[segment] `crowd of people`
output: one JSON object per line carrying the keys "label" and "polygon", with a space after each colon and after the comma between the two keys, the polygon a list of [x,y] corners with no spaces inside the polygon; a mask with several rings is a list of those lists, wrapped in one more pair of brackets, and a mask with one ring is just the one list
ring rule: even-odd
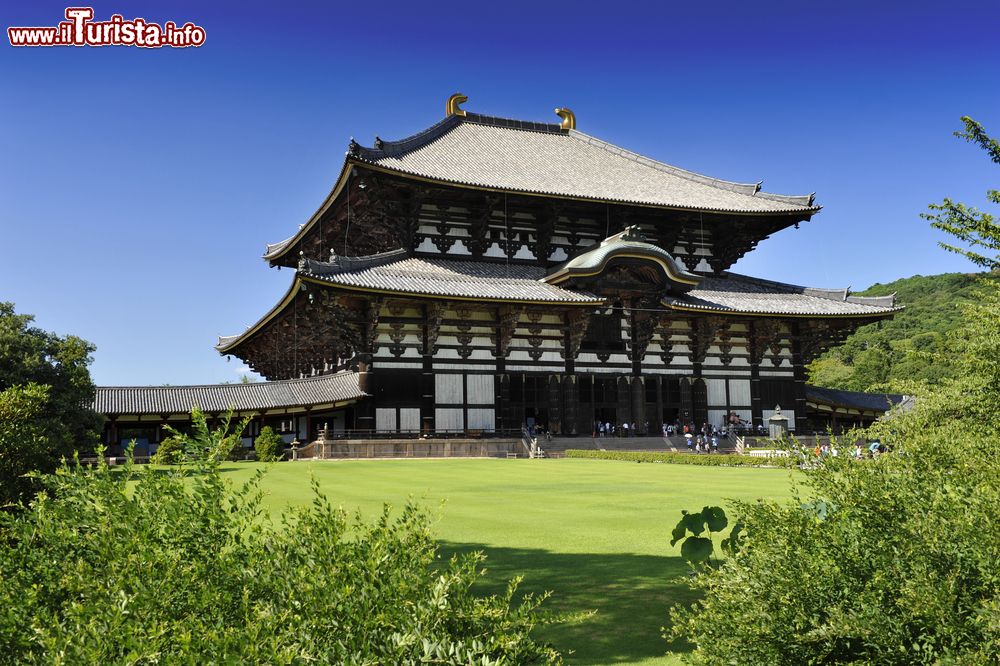
{"label": "crowd of people", "polygon": [[594,426],[594,437],[628,437],[643,436],[649,433],[649,421],[643,422],[644,429],[640,431],[635,422],[625,422],[617,424],[605,421],[596,420]]}
{"label": "crowd of people", "polygon": [[[766,436],[766,429],[762,423],[755,428],[741,419],[735,412],[730,412],[721,425],[715,426],[705,422],[700,427],[693,424],[685,424],[678,418],[672,423],[662,423],[660,435],[667,438],[684,436],[688,450],[697,453],[704,453],[718,452],[721,440],[743,435],[751,435]],[[618,423],[598,419],[594,421],[593,438],[649,436],[655,434],[655,429],[651,431],[648,420],[639,426],[634,421]]]}
{"label": "crowd of people", "polygon": [[[886,451],[886,447],[880,441],[873,441],[866,444],[859,442],[855,444],[851,450],[851,457],[858,460],[877,457]],[[839,457],[840,451],[834,446],[829,443],[817,444],[811,451],[812,455],[816,458]],[[808,452],[803,451],[804,454]]]}

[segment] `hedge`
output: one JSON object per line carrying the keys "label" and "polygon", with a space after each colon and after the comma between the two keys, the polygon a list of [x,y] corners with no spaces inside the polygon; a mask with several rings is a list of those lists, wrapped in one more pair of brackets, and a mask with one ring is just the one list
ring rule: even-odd
{"label": "hedge", "polygon": [[735,454],[699,454],[664,451],[613,451],[568,449],[564,455],[569,458],[612,460],[631,462],[666,463],[711,466],[777,467],[787,467],[798,462],[789,457],[757,457]]}

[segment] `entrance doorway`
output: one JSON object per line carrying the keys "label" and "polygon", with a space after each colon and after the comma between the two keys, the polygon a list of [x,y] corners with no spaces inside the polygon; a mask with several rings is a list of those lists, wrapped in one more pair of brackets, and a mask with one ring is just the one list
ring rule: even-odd
{"label": "entrance doorway", "polygon": [[524,407],[524,416],[523,423],[533,432],[548,432],[548,410],[534,407]]}

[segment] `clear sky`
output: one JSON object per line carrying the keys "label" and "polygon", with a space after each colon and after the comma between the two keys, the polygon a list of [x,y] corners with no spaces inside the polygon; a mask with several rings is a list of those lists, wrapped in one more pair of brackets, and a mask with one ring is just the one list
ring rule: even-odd
{"label": "clear sky", "polygon": [[[459,90],[470,97],[464,108],[486,114],[553,122],[556,105],[574,109],[580,130],[660,160],[720,178],[748,182],[763,179],[766,191],[794,194],[815,191],[824,209],[809,222],[765,241],[733,269],[756,276],[813,286],[862,288],[908,275],[973,270],[968,262],[935,247],[940,237],[918,215],[946,195],[982,207],[986,188],[998,185],[995,169],[980,150],[951,136],[968,114],[1000,133],[1000,2],[855,2],[851,0],[778,2],[366,2],[147,2],[108,0],[94,6],[98,21],[116,13],[160,23],[191,21],[206,28],[206,45],[196,49],[36,48],[0,48],[0,300],[11,300],[45,329],[80,335],[98,345],[92,372],[98,384],[181,384],[238,380],[242,366],[215,353],[216,335],[238,333],[266,312],[287,289],[292,273],[269,268],[260,258],[265,244],[290,236],[318,206],[335,180],[351,135],[368,146],[375,135],[400,139],[441,119],[447,95]],[[4,26],[56,26],[66,5],[46,0],[6,1],[0,10]]]}

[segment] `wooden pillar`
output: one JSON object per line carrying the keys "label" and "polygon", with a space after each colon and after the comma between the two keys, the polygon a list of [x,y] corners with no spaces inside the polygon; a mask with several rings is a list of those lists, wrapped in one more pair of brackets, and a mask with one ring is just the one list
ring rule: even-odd
{"label": "wooden pillar", "polygon": [[561,384],[559,375],[549,375],[547,385],[548,402],[547,406],[548,414],[548,431],[554,434],[558,434],[562,432],[562,411],[561,407],[562,399],[562,395]]}
{"label": "wooden pillar", "polygon": [[697,428],[700,428],[708,419],[707,385],[705,380],[701,377],[697,377],[692,380],[691,387],[692,402],[693,406],[692,416],[692,420]]}
{"label": "wooden pillar", "polygon": [[627,375],[617,377],[616,381],[617,395],[616,425],[620,425],[626,422],[631,423],[631,394],[630,381],[631,377]]}
{"label": "wooden pillar", "polygon": [[[374,397],[370,397],[361,399],[355,408],[355,413],[356,427],[361,430],[366,431],[373,431],[375,427],[374,406]],[[364,392],[369,393],[374,390],[373,379],[372,377],[370,357],[364,357],[358,361],[359,383],[359,388]]]}
{"label": "wooden pillar", "polygon": [[[266,412],[263,410],[257,412],[255,416],[257,425],[257,429],[256,431],[258,435],[265,426],[265,422]],[[345,425],[346,428],[346,422]]]}
{"label": "wooden pillar", "polygon": [[759,365],[752,362],[750,380],[751,412],[751,421],[754,426],[759,423],[763,423],[763,410],[760,387],[761,383]]}
{"label": "wooden pillar", "polygon": [[501,377],[502,394],[501,395],[502,403],[500,409],[503,416],[503,426],[506,431],[513,432],[520,430],[520,424],[515,415],[515,412],[511,397],[512,390],[511,383],[513,380],[509,373],[504,373]]}
{"label": "wooden pillar", "polygon": [[663,376],[656,375],[651,378],[655,383],[656,389],[656,413],[655,418],[651,419],[651,427],[655,427],[657,430],[656,434],[662,433],[663,429],[662,427],[664,422],[663,418],[664,408],[663,385]]}
{"label": "wooden pillar", "polygon": [[680,390],[680,418],[682,425],[689,425],[693,424],[694,414],[694,409],[692,391],[692,378],[684,377],[679,380]]}
{"label": "wooden pillar", "polygon": [[[631,400],[632,422],[639,433],[645,434],[645,422],[646,418],[645,413],[645,389],[643,376],[633,376],[631,379]],[[638,433],[632,433],[633,435]]]}
{"label": "wooden pillar", "polygon": [[423,349],[420,388],[420,428],[422,433],[432,433],[435,429],[435,385],[433,371],[433,361],[434,347],[437,337],[436,324],[430,321],[432,314],[429,310],[431,306],[424,306],[424,320],[422,326]]}
{"label": "wooden pillar", "polygon": [[806,373],[802,350],[803,345],[801,340],[802,328],[798,322],[793,322],[791,326],[792,359],[794,376],[795,398],[794,411],[795,423],[790,425],[794,425],[797,431],[799,422],[804,424],[807,411],[806,402]]}
{"label": "wooden pillar", "polygon": [[708,415],[703,410],[704,405],[701,396],[706,387],[702,375],[703,362],[708,348],[711,344],[714,334],[710,334],[710,326],[701,324],[700,320],[695,320],[692,325],[692,341],[695,352],[692,358],[692,376],[689,381],[689,388],[688,397],[690,405],[688,423],[692,425],[692,430],[699,429]]}
{"label": "wooden pillar", "polygon": [[751,424],[755,427],[758,423],[767,426],[763,419],[763,407],[761,395],[761,388],[760,365],[764,357],[767,346],[758,322],[750,322],[748,334],[748,345],[750,369]]}
{"label": "wooden pillar", "polygon": [[579,408],[579,388],[578,377],[574,374],[569,374],[564,377],[562,383],[562,392],[564,407],[562,434],[574,435],[578,434]]}
{"label": "wooden pillar", "polygon": [[160,423],[159,427],[157,431],[156,442],[157,444],[163,441],[164,438],[166,437],[164,427],[167,423],[169,414],[160,414]]}
{"label": "wooden pillar", "polygon": [[509,390],[506,379],[506,375],[494,374],[494,403],[495,425],[496,431],[501,433],[507,429],[506,418],[504,411],[504,406],[508,399],[508,394]]}
{"label": "wooden pillar", "polygon": [[315,440],[319,434],[314,432],[312,427],[311,418],[312,406],[307,406],[301,417],[305,420],[304,428],[305,434],[305,441],[308,442]]}

